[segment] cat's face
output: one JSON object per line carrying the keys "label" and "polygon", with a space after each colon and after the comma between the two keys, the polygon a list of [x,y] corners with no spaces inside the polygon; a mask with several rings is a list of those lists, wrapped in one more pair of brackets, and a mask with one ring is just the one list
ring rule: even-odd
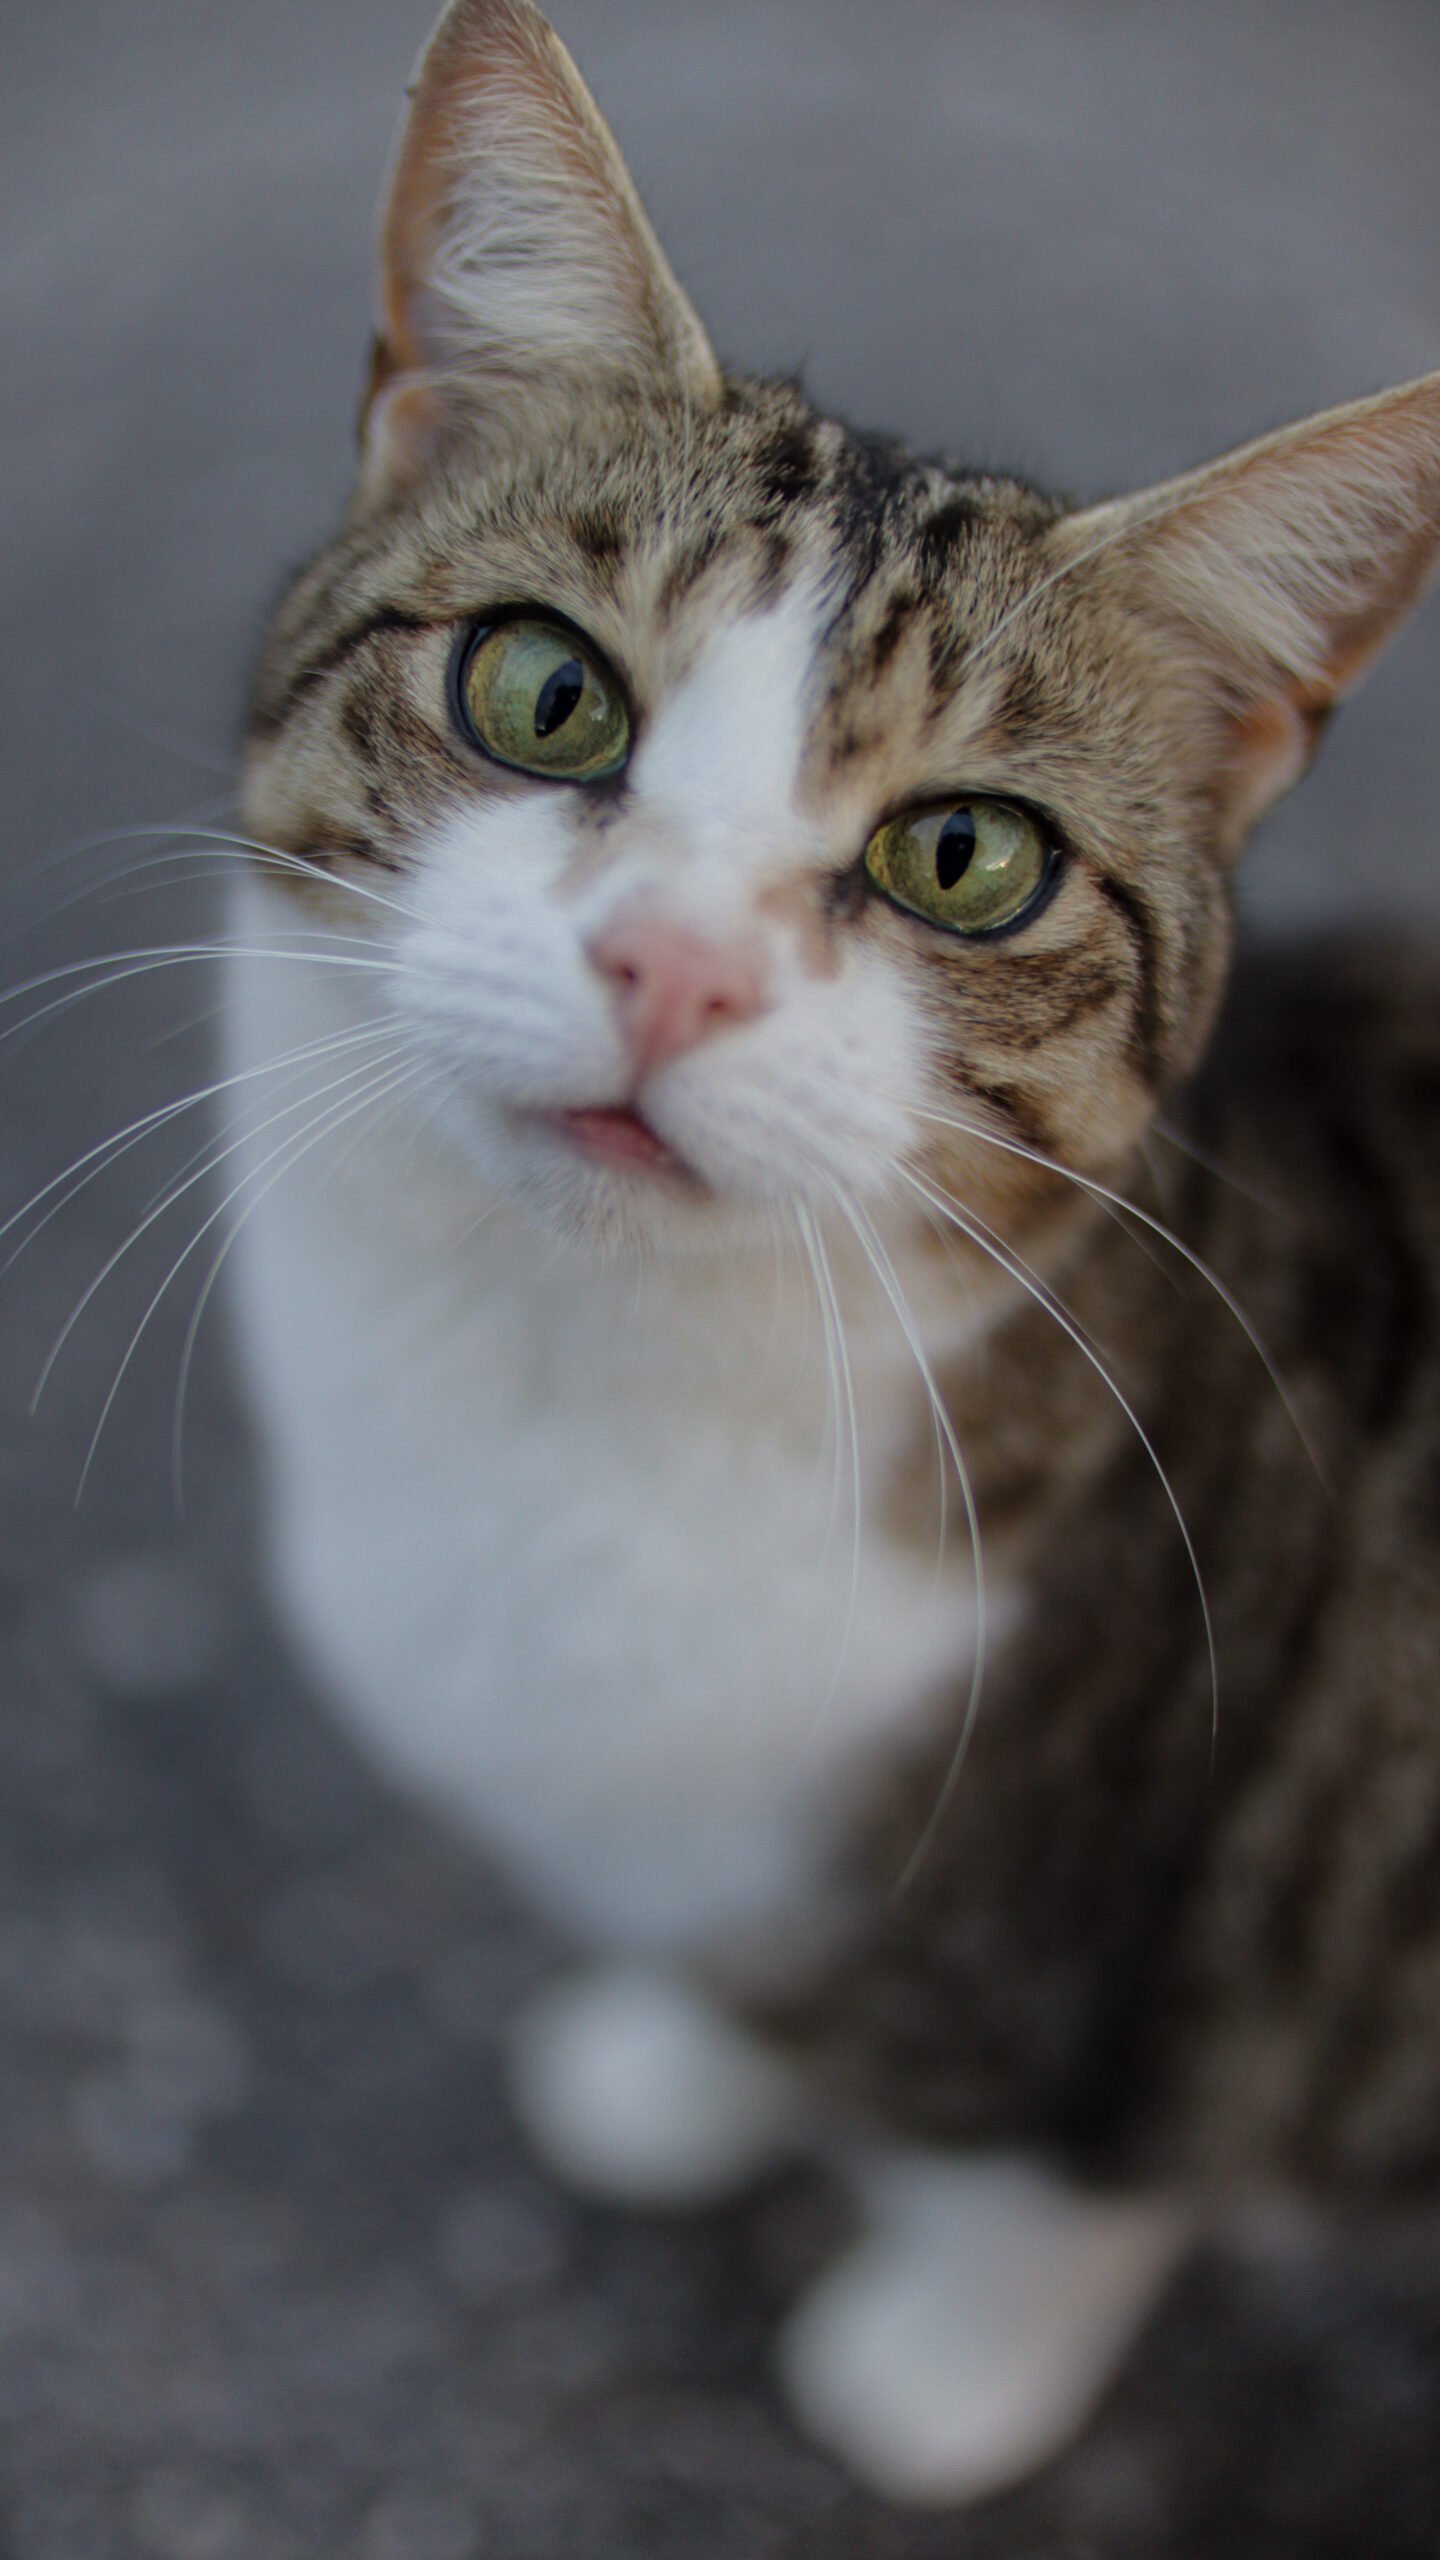
{"label": "cat's face", "polygon": [[[258,833],[307,853],[364,845],[392,909],[340,898],[331,911],[346,933],[373,919],[395,955],[394,998],[450,1095],[450,1122],[483,1171],[569,1229],[709,1235],[739,1212],[827,1206],[837,1186],[873,1207],[905,1162],[937,1178],[960,1142],[917,1110],[947,1111],[1088,1167],[1124,1147],[1170,1054],[1160,1015],[1181,899],[1193,937],[1186,1018],[1204,1010],[1225,950],[1224,900],[1213,867],[1185,894],[1199,815],[1167,781],[1166,714],[1133,666],[1096,717],[1085,597],[1061,585],[1047,615],[1023,601],[1053,563],[1053,508],[1015,488],[966,484],[874,452],[812,417],[792,390],[746,386],[713,412],[620,409],[498,462],[483,449],[417,484],[312,585],[295,638],[270,663],[250,792]],[[928,852],[938,917],[928,919],[866,875],[866,850],[888,821],[912,899]],[[589,662],[593,742],[584,698],[546,739],[534,730],[547,682]],[[974,1142],[968,1195],[990,1205],[1027,1166]],[[267,743],[269,703],[333,648],[338,628],[349,644]],[[941,889],[937,819],[965,873]],[[598,753],[599,778],[561,778]]]}
{"label": "cat's face", "polygon": [[1195,1060],[1214,1011],[1229,948],[1228,863],[1254,814],[1301,769],[1319,718],[1417,588],[1437,508],[1435,386],[1335,415],[1144,500],[1075,517],[1022,486],[922,464],[817,417],[793,387],[725,380],[658,251],[606,134],[549,31],[517,0],[461,0],[428,56],[391,190],[380,345],[362,489],[342,535],[301,579],[278,619],[257,685],[246,807],[256,836],[306,865],[295,908],[319,934],[368,935],[393,964],[386,991],[480,1185],[522,1199],[556,1230],[615,1243],[713,1243],[806,1217],[922,1220],[941,1198],[1013,1238],[1068,1198],[1045,1164],[1100,1176],[1124,1159],[1166,1086]]}

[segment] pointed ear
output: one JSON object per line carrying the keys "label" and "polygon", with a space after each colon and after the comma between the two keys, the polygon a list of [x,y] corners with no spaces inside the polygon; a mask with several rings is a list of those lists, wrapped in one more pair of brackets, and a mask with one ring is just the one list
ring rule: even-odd
{"label": "pointed ear", "polygon": [[1236,851],[1258,816],[1305,771],[1331,707],[1358,681],[1424,589],[1440,548],[1440,379],[1440,372],[1402,388],[1322,414],[1252,444],[1187,477],[1069,519],[1064,537],[1069,557],[1116,548],[1150,613],[1158,613],[1186,649],[1220,714],[1218,809],[1225,848]]}
{"label": "pointed ear", "polygon": [[424,461],[458,410],[535,426],[537,404],[558,413],[580,392],[603,387],[658,391],[704,403],[718,397],[720,372],[701,326],[664,257],[612,139],[564,48],[528,0],[452,0],[417,66],[382,214],[379,326],[362,426],[366,485],[375,491]]}

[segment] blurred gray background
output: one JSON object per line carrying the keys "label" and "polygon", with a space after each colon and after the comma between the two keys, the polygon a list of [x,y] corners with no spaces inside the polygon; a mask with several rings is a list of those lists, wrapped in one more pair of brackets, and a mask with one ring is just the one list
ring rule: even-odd
{"label": "blurred gray background", "polygon": [[[497,2025],[544,1951],[464,1856],[383,1796],[300,1691],[254,1595],[244,1441],[214,1324],[205,1332],[186,1426],[186,1503],[171,1491],[171,1418],[182,1335],[214,1238],[184,1265],[132,1360],[77,1512],[72,1499],[98,1413],[148,1300],[208,1210],[199,1193],[145,1233],[85,1309],[32,1422],[27,1405],[50,1341],[203,1126],[141,1144],[50,1221],[0,1282],[0,2542],[6,2560],[471,2560],[471,2555],[990,2554],[1434,2554],[1440,2341],[1423,2286],[1369,2246],[1321,2257],[1280,2247],[1194,2271],[1093,2442],[1048,2484],[964,2527],[889,2520],[793,2445],[767,2393],[761,2337],[831,2210],[807,2189],[694,2229],[586,2216],[533,2180],[507,2131],[494,2062]],[[854,417],[1093,496],[1180,468],[1274,423],[1440,364],[1440,9],[1434,0],[708,0],[572,0],[557,14],[724,355],[787,370]],[[430,19],[429,0],[74,0],[47,10],[5,0],[0,317],[5,605],[0,913],[10,987],[89,955],[207,936],[218,912],[206,865],[128,831],[224,816],[244,669],[268,597],[341,500],[368,316],[372,206],[405,71]],[[1431,606],[1376,675],[1255,854],[1247,895],[1256,926],[1440,925],[1440,612]],[[205,1081],[209,978],[187,963],[16,1027],[77,982],[54,979],[0,1014],[0,1216],[112,1131]]]}

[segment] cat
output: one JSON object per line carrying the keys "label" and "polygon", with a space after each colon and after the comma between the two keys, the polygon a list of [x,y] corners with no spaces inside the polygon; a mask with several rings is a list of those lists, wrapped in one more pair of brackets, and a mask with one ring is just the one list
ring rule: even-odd
{"label": "cat", "polygon": [[389,187],[358,487],[345,521],[280,604],[253,685],[243,803],[255,847],[228,960],[227,1044],[249,1115],[236,1310],[266,1450],[273,1577],[291,1629],[337,1705],[399,1781],[476,1839],[589,1960],[522,2018],[513,2043],[516,2107],[557,2170],[618,2203],[699,2204],[807,2152],[849,2180],[860,2234],[788,2318],[779,2370],[802,2424],[886,2496],[958,2504],[1018,2480],[1078,2433],[1194,2235],[1272,2196],[1365,2207],[1434,2194],[1440,2162],[1440,1739],[1435,1720],[1440,1028],[1435,981],[1413,957],[1303,954],[1231,974],[1233,866],[1255,820],[1306,768],[1326,719],[1419,596],[1440,542],[1440,374],[1284,430],[1155,491],[1082,509],[820,417],[797,386],[722,371],[567,53],[527,0],[453,0],[419,65]]}

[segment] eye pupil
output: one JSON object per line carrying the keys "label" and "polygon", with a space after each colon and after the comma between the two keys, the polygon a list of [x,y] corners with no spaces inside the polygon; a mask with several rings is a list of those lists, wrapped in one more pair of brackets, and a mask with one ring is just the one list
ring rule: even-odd
{"label": "eye pupil", "polygon": [[948,892],[956,887],[968,869],[976,849],[976,828],[971,812],[958,808],[947,820],[937,840],[935,854],[937,884],[942,891]]}
{"label": "eye pupil", "polygon": [[536,702],[534,718],[535,733],[538,738],[547,739],[568,721],[579,704],[584,692],[584,671],[579,659],[570,658],[554,670],[541,687]]}
{"label": "eye pupil", "polygon": [[450,705],[462,736],[494,761],[544,781],[585,782],[616,775],[624,766],[631,743],[631,723],[622,687],[604,658],[582,638],[543,614],[504,612],[496,622],[460,634],[450,668]]}
{"label": "eye pupil", "polygon": [[974,940],[989,937],[1025,923],[1044,901],[1059,874],[1058,849],[1040,820],[1022,805],[980,795],[946,807],[919,807],[882,825],[865,849],[864,869],[867,882],[898,907],[943,930]]}

